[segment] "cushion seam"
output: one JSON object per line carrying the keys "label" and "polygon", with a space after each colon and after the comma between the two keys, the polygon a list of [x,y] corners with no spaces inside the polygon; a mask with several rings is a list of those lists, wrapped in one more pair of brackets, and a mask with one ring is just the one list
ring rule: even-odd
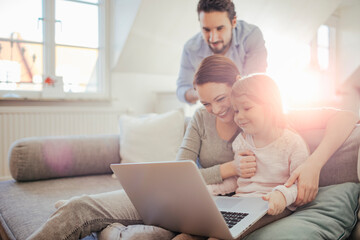
{"label": "cushion seam", "polygon": [[11,239],[16,239],[12,232],[6,223],[6,222],[1,213],[0,214],[0,220],[1,226],[4,230],[7,235],[8,238]]}

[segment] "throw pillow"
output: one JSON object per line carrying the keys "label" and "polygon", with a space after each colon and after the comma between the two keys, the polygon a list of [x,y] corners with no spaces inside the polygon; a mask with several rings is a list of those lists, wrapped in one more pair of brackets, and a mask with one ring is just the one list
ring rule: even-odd
{"label": "throw pillow", "polygon": [[319,188],[318,194],[315,200],[299,208],[291,215],[268,225],[252,233],[244,238],[247,240],[258,239],[284,239],[288,240],[292,239],[296,240],[303,239],[347,239],[349,236],[357,221],[357,214],[359,206],[358,200],[360,191],[360,184],[356,183],[342,183],[344,184],[333,185]]}
{"label": "throw pillow", "polygon": [[121,163],[147,162],[156,161],[171,161],[176,159],[176,155],[182,141],[184,133],[184,127],[185,121],[184,112],[181,110],[176,110],[160,114],[151,114],[141,117],[137,117],[125,115],[120,118],[120,151]]}

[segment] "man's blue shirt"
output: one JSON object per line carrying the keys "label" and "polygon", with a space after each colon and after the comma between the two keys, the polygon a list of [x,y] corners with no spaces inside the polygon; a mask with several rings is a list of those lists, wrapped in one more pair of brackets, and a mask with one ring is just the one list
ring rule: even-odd
{"label": "man's blue shirt", "polygon": [[[241,76],[244,76],[253,73],[265,72],[267,67],[267,51],[265,47],[265,42],[262,34],[260,30],[256,25],[249,24],[241,20],[237,22],[236,26],[233,30],[233,35],[230,47],[225,55],[233,61],[237,66],[240,72]],[[185,102],[185,93],[188,89],[193,88],[193,78],[196,70],[200,63],[204,58],[213,54],[213,53],[207,43],[203,38],[201,33],[199,33],[186,42],[183,50],[179,75],[177,82],[177,95],[180,101]]]}

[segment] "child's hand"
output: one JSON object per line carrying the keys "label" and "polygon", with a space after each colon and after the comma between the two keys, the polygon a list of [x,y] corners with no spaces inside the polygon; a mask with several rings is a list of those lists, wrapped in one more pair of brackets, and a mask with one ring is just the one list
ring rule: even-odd
{"label": "child's hand", "polygon": [[246,151],[238,153],[236,153],[235,158],[232,163],[235,171],[237,175],[243,178],[249,178],[255,175],[256,171],[256,159],[254,153],[249,150]]}
{"label": "child's hand", "polygon": [[267,213],[270,215],[277,215],[283,212],[286,207],[286,200],[284,195],[279,191],[276,190],[262,197],[263,199],[264,200],[269,202],[269,208]]}

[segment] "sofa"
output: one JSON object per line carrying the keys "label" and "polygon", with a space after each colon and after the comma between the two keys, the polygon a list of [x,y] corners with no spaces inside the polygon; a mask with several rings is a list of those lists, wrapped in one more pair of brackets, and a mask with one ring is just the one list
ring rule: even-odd
{"label": "sofa", "polygon": [[[129,138],[129,134],[134,135],[130,130],[129,124],[135,124],[134,129],[139,130],[139,126],[144,125],[144,119],[136,120],[130,118],[122,122],[120,134],[112,135],[80,136],[55,136],[23,138],[14,142],[9,150],[9,166],[13,179],[0,182],[0,233],[1,239],[25,239],[41,226],[55,210],[54,203],[61,199],[67,199],[78,195],[99,193],[121,189],[119,181],[113,177],[110,164],[124,162],[126,157],[126,161],[131,161],[131,151],[140,147],[131,149],[130,145],[133,139]],[[341,148],[335,153],[322,170],[319,185],[324,186],[336,183],[353,182],[359,188],[359,183],[357,164],[359,155],[360,135],[360,126],[357,126]],[[168,132],[177,132],[172,136],[156,136],[164,139],[167,145],[170,137],[178,138],[184,133],[184,126],[185,118],[174,115],[174,119],[167,122],[173,129],[169,129],[164,125],[166,122],[159,123],[153,120],[160,128],[151,125],[149,130],[171,134]],[[360,224],[357,224],[358,200],[358,194],[347,193],[345,201],[351,201],[354,218],[346,227],[344,236],[348,239],[360,239]],[[301,133],[309,144],[312,149],[316,147],[317,142],[323,132],[314,130]],[[86,239],[96,239],[99,234],[94,233]],[[179,138],[173,142],[176,148],[179,144]],[[149,142],[149,138],[143,140],[150,145],[157,141]],[[149,126],[143,129],[148,135]],[[156,146],[150,146],[151,150],[156,151]],[[127,151],[121,151],[121,147],[127,148]],[[175,124],[175,117],[179,123]],[[125,144],[124,139],[129,139]],[[173,150],[170,154],[176,154]]]}

